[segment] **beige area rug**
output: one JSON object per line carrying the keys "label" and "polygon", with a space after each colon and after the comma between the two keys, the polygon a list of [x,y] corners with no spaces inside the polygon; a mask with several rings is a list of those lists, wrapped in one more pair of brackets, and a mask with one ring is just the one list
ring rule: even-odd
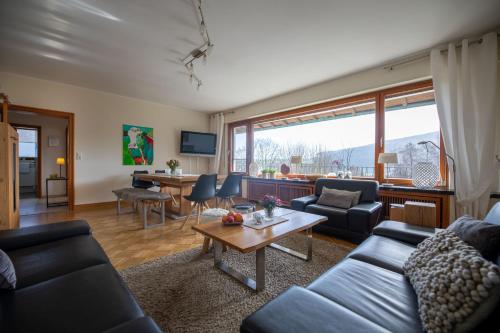
{"label": "beige area rug", "polygon": [[[306,262],[275,249],[266,248],[266,290],[259,293],[252,291],[230,276],[213,267],[213,254],[200,254],[201,247],[155,260],[120,272],[147,315],[151,316],[165,332],[238,332],[242,320],[261,306],[293,285],[305,286],[342,259],[350,250],[326,241],[313,239],[313,261]],[[245,254],[229,249],[223,256],[223,261],[243,273],[253,278],[255,274],[255,254]],[[304,235],[295,235],[279,242],[279,243],[303,252],[305,248]]]}

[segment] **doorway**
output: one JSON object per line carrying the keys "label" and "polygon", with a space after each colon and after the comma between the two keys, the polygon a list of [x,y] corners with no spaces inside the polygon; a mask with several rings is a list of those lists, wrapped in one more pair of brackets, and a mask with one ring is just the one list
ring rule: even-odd
{"label": "doorway", "polygon": [[19,131],[20,143],[20,185],[21,215],[26,215],[66,210],[73,210],[74,204],[74,114],[72,113],[8,104],[8,122]]}

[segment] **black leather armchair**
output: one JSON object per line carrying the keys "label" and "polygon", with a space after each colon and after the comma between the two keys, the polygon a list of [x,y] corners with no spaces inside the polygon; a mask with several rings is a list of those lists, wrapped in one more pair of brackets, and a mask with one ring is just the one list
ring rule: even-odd
{"label": "black leather armchair", "polygon": [[[378,182],[374,181],[356,180],[330,179],[325,178],[316,180],[314,195],[306,196],[292,200],[291,204],[291,208],[295,210],[308,212],[329,217],[327,221],[314,227],[315,231],[321,232],[335,236],[347,239],[356,243],[360,243],[369,236],[374,227],[378,222],[382,206],[382,203],[377,201]],[[316,203],[324,187],[350,191],[360,191],[362,192],[359,204],[348,209],[339,208],[321,205]]]}

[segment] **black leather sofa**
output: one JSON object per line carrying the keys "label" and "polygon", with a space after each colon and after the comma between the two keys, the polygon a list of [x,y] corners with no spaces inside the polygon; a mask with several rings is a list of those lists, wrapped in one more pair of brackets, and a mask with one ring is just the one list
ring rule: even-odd
{"label": "black leather sofa", "polygon": [[[360,243],[367,238],[378,221],[382,207],[382,203],[376,201],[378,188],[378,182],[374,181],[334,179],[322,178],[316,181],[314,195],[298,198],[291,201],[291,208],[299,211],[303,211],[328,217],[328,221],[322,223],[314,227],[314,231],[324,233],[349,240],[356,243]],[[316,204],[322,192],[323,187],[351,191],[360,191],[362,192],[359,204],[348,209],[344,209]]]}
{"label": "black leather sofa", "polygon": [[0,290],[0,332],[6,333],[29,332],[87,332],[127,333],[132,332],[162,332],[153,320],[145,315],[120,276],[110,263],[108,258],[102,248],[92,236],[89,225],[84,221],[69,221],[0,232],[0,248],[7,253],[14,265],[17,277],[17,285],[15,290]]}
{"label": "black leather sofa", "polygon": [[[392,221],[384,221],[374,228],[373,234],[339,263],[314,281],[306,289],[295,285],[242,321],[241,333],[286,333],[313,332],[317,333],[336,332],[422,332],[423,330],[418,311],[417,298],[412,286],[402,273],[402,266],[410,254],[421,241],[435,233],[437,229],[419,227]],[[497,303],[494,313],[484,320],[473,332],[498,332],[498,317],[500,313],[500,307]],[[500,225],[500,202],[489,213],[484,221]],[[500,251],[495,264],[500,265]]]}

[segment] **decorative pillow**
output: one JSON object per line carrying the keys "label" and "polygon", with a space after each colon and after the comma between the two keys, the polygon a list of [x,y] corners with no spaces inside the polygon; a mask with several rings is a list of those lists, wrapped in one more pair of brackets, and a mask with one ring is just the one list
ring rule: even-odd
{"label": "decorative pillow", "polygon": [[472,218],[472,217],[466,215],[459,218],[446,229],[456,233],[458,237],[479,251],[483,257],[491,261],[495,261],[499,255],[500,249],[500,225],[497,225]]}
{"label": "decorative pillow", "polygon": [[362,193],[362,191],[354,191],[355,195],[353,199],[352,206],[355,206],[359,204]]}
{"label": "decorative pillow", "polygon": [[17,280],[14,268],[12,262],[6,253],[0,249],[0,289],[15,289]]}
{"label": "decorative pillow", "polygon": [[322,192],[316,204],[330,206],[347,209],[353,206],[353,202],[358,195],[357,192],[346,191],[334,189],[330,189],[323,186]]}
{"label": "decorative pillow", "polygon": [[493,311],[500,301],[500,268],[482,257],[478,251],[463,241],[453,232],[449,230],[444,230],[421,242],[407,260],[403,267],[404,273],[409,279],[417,295],[419,307],[419,314],[426,332],[446,332],[468,330],[475,327]]}

